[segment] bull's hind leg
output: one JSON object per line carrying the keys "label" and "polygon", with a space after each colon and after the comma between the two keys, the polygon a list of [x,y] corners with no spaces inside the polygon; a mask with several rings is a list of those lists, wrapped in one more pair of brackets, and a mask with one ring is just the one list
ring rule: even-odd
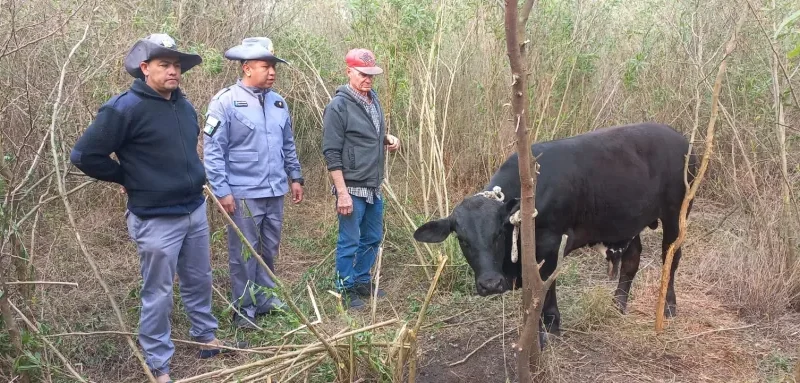
{"label": "bull's hind leg", "polygon": [[617,307],[624,315],[626,311],[631,286],[639,267],[642,248],[640,236],[636,235],[631,241],[621,258],[621,267],[618,285],[615,292],[614,300]]}
{"label": "bull's hind leg", "polygon": [[[676,297],[674,289],[674,281],[675,273],[678,267],[682,252],[681,247],[675,250],[670,272],[664,312],[666,318],[674,317],[677,313],[677,308]],[[669,247],[677,238],[679,233],[678,214],[673,215],[675,216],[667,219],[662,219],[663,229],[662,254],[662,266],[665,260],[667,251]]]}

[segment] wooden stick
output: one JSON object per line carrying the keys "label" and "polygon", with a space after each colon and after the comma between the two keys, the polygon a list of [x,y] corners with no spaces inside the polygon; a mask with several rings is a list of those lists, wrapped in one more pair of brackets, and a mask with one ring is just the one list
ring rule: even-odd
{"label": "wooden stick", "polygon": [[706,133],[705,148],[698,173],[692,183],[691,187],[686,190],[679,214],[679,234],[675,241],[668,247],[662,267],[660,292],[656,306],[656,312],[655,329],[657,333],[662,333],[664,325],[664,312],[668,287],[674,255],[677,249],[681,246],[685,239],[687,227],[687,214],[689,202],[694,198],[708,166],[709,159],[713,151],[713,142],[716,120],[718,113],[719,95],[723,78],[724,78],[727,66],[727,60],[736,45],[736,37],[746,17],[747,12],[742,12],[729,40],[726,45],[725,54],[720,64],[712,92],[711,111]]}
{"label": "wooden stick", "polygon": [[220,293],[216,287],[212,285],[212,288],[228,306],[232,308],[240,317],[245,318],[246,321],[254,326],[260,331],[264,331],[264,329],[259,326],[248,318],[247,315],[244,315],[229,301],[227,299],[224,295]]}
{"label": "wooden stick", "polygon": [[[65,207],[68,218],[82,253],[89,264],[93,272],[95,277],[102,287],[106,295],[110,302],[120,327],[123,331],[127,327],[123,316],[108,286],[102,277],[98,267],[81,238],[68,197],[63,178],[61,176],[58,150],[59,146],[56,140],[55,126],[57,122],[61,99],[67,67],[73,55],[86,38],[89,28],[93,24],[89,23],[86,27],[82,38],[74,45],[62,66],[58,87],[58,91],[54,103],[49,131],[52,156],[59,194]],[[127,343],[133,354],[138,360],[145,374],[152,383],[156,383],[156,379],[151,372],[132,338],[126,337]],[[100,6],[97,6],[92,11],[93,15]]]}
{"label": "wooden stick", "polygon": [[[41,337],[42,341],[51,349],[62,362],[67,369],[75,378],[81,382],[86,382],[74,368],[66,357],[45,337]],[[26,324],[30,329],[33,333],[39,334],[38,327],[33,324],[9,299],[7,302],[10,306],[17,314]]]}
{"label": "wooden stick", "polygon": [[411,340],[411,348],[409,351],[409,383],[414,383],[416,371],[416,358],[414,354],[416,353],[416,341],[422,324],[426,315],[427,308],[432,298],[443,270],[449,256],[440,254],[439,260],[439,264],[429,288],[425,299],[421,308],[414,328],[409,331],[408,335]]}
{"label": "wooden stick", "polygon": [[[187,383],[200,381],[209,378],[218,377],[222,375],[232,374],[238,372],[261,366],[268,365],[277,361],[300,355],[309,352],[326,351],[326,348],[320,341],[313,344],[307,345],[304,349],[274,356],[266,359],[232,368],[227,368],[206,373],[192,377],[176,381],[174,383]],[[339,334],[327,339],[328,344],[335,341],[349,336],[358,333],[378,328],[392,324],[399,320],[393,319],[359,329]],[[252,350],[257,350],[261,348],[255,348]]]}
{"label": "wooden stick", "polygon": [[755,326],[755,322],[754,324],[745,325],[737,327],[713,329],[701,332],[693,335],[680,338],[671,340],[667,340],[666,343],[671,343],[691,339],[705,335],[718,332],[738,330],[750,328]]}
{"label": "wooden stick", "polygon": [[29,284],[48,285],[60,285],[71,286],[77,288],[79,284],[70,282],[60,282],[40,281],[11,281],[5,283],[8,285],[25,285]]}
{"label": "wooden stick", "polygon": [[[289,294],[289,290],[285,286],[275,275],[249,241],[244,235],[223,207],[218,199],[207,185],[203,185],[204,189],[209,197],[212,198],[223,217],[227,222],[234,229],[241,240],[247,247],[260,266],[261,266],[278,287],[278,291],[283,295],[285,301],[291,309],[299,318],[302,324],[307,326],[308,329],[320,340],[336,363],[337,366],[340,361],[340,357],[336,349],[329,344],[321,333],[314,327],[303,313],[294,303]],[[337,374],[340,370],[337,368]]]}
{"label": "wooden stick", "polygon": [[[135,333],[118,331],[97,331],[95,332],[74,332],[46,335],[46,337],[55,337],[78,336],[96,336],[107,335],[130,336],[139,336]],[[262,351],[262,349],[243,349],[221,345],[213,347],[236,351],[263,354],[272,354],[275,352],[270,352]],[[210,346],[206,343],[171,338],[171,341],[177,343],[206,347]]]}
{"label": "wooden stick", "polygon": [[488,339],[475,349],[462,359],[458,361],[449,364],[448,366],[452,367],[464,363],[474,354],[485,346],[490,342],[504,335],[515,331],[521,327],[519,326],[515,327],[506,331],[493,336]]}

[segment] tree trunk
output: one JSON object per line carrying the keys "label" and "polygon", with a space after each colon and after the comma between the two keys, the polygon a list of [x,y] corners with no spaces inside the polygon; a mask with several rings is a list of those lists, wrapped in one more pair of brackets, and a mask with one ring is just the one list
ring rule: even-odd
{"label": "tree trunk", "polygon": [[531,168],[538,169],[538,164],[531,153],[528,131],[528,109],[529,101],[527,93],[527,68],[522,59],[525,43],[520,41],[524,36],[524,28],[535,0],[527,0],[523,7],[523,14],[519,16],[517,0],[505,0],[505,27],[506,43],[512,77],[512,96],[511,101],[518,159],[520,183],[521,184],[520,229],[522,277],[524,281],[523,292],[523,329],[518,343],[515,348],[518,353],[517,372],[520,382],[532,382],[532,369],[538,368],[540,356],[540,346],[538,334],[541,312],[546,290],[545,283],[540,277],[535,248],[535,198],[536,172],[532,172]]}

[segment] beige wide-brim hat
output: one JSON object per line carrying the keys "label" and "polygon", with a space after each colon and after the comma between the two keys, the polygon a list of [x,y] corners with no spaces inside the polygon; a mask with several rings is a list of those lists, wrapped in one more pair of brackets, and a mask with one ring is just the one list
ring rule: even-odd
{"label": "beige wide-brim hat", "polygon": [[159,33],[150,35],[137,41],[128,52],[124,60],[124,66],[126,71],[132,76],[136,78],[144,79],[144,75],[140,68],[140,63],[158,57],[178,57],[181,64],[181,72],[185,73],[195,66],[202,63],[201,55],[179,51],[175,42],[169,35]]}
{"label": "beige wide-brim hat", "polygon": [[224,53],[224,57],[230,60],[236,60],[240,61],[249,60],[259,60],[276,62],[280,62],[288,64],[288,62],[276,56],[274,53],[272,41],[266,37],[249,37],[242,40],[242,43],[229,49]]}

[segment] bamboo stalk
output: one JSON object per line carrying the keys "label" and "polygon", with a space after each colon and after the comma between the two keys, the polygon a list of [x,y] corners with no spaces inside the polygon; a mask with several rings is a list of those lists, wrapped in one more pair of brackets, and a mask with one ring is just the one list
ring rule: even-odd
{"label": "bamboo stalk", "polygon": [[[74,368],[69,361],[49,340],[44,337],[41,337],[42,341],[51,349],[62,362],[67,370],[80,382],[86,382],[86,380],[82,377],[78,373]],[[33,333],[39,334],[38,327],[33,323],[9,300],[6,301],[10,306],[17,314],[26,324]]]}
{"label": "bamboo stalk", "polygon": [[[59,82],[57,86],[58,90],[56,98],[53,105],[53,110],[49,129],[50,143],[54,168],[56,175],[58,190],[65,208],[69,221],[84,257],[89,264],[93,272],[95,277],[102,287],[111,304],[121,329],[125,329],[127,326],[123,316],[108,286],[102,276],[97,265],[94,261],[80,235],[68,197],[67,191],[61,173],[56,138],[55,129],[61,105],[60,105],[66,71],[72,57],[79,46],[86,40],[91,23],[86,26],[82,37],[72,48],[67,58],[62,66]],[[126,337],[127,343],[133,354],[138,360],[147,377],[151,382],[155,383],[156,381],[132,338]],[[93,15],[99,7],[97,5],[92,11]]]}
{"label": "bamboo stalk", "polygon": [[663,332],[664,322],[664,312],[668,285],[670,277],[673,259],[677,248],[681,246],[685,239],[687,226],[687,214],[689,202],[693,200],[706,172],[710,157],[713,151],[713,141],[715,130],[715,125],[719,108],[719,95],[722,83],[727,67],[727,60],[736,45],[736,37],[746,17],[747,12],[742,12],[729,40],[726,44],[725,54],[719,66],[712,94],[711,111],[706,132],[705,150],[702,156],[699,170],[690,187],[686,190],[679,214],[679,234],[675,241],[668,247],[662,267],[660,292],[656,306],[656,314],[655,329],[657,333]]}
{"label": "bamboo stalk", "polygon": [[445,265],[449,256],[440,254],[438,267],[429,288],[425,299],[419,313],[415,326],[408,334],[411,340],[411,347],[409,351],[410,358],[409,361],[409,375],[408,379],[409,383],[415,383],[416,365],[416,358],[414,354],[416,353],[416,342],[420,328],[425,318],[427,309],[432,298]]}
{"label": "bamboo stalk", "polygon": [[[314,326],[294,303],[289,295],[289,291],[280,279],[278,279],[262,258],[259,252],[257,252],[222,206],[218,199],[206,184],[204,189],[209,197],[212,198],[223,217],[227,222],[235,231],[242,241],[247,247],[260,266],[261,266],[278,287],[278,291],[283,295],[285,301],[291,309],[299,318],[302,324],[306,326],[322,343],[336,362],[337,366],[341,360],[336,349],[331,346],[325,339],[325,338]],[[340,370],[337,367],[337,372]]]}

